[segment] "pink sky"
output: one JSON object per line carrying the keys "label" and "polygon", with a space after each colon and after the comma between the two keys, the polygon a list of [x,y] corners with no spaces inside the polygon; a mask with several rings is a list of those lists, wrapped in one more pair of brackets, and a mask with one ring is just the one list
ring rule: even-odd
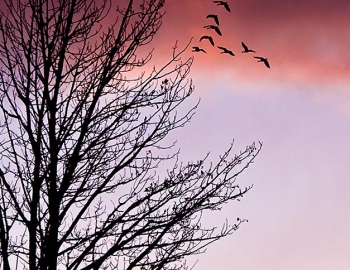
{"label": "pink sky", "polygon": [[[156,40],[161,41],[163,48],[158,50],[165,52],[176,38],[185,43],[190,37],[194,37],[193,45],[199,45],[208,50],[208,55],[195,57],[199,65],[208,66],[214,63],[216,67],[222,66],[226,72],[231,72],[239,76],[242,81],[246,81],[247,77],[267,77],[266,80],[291,80],[304,81],[321,84],[349,80],[347,75],[350,70],[350,55],[346,53],[350,47],[350,25],[348,21],[348,15],[350,11],[350,1],[329,1],[331,0],[315,1],[290,0],[284,1],[271,0],[265,1],[229,1],[232,10],[229,14],[223,7],[217,7],[212,1],[186,0],[184,1],[168,1],[166,9],[167,13],[161,30]],[[255,59],[250,59],[252,55],[238,55],[242,49],[240,42],[243,41],[256,50],[258,55],[268,57],[273,67],[278,67],[270,71],[268,76],[260,66],[254,64]],[[226,46],[236,53],[237,57],[231,61],[227,59],[223,60],[219,52],[207,43],[198,43],[199,36],[211,33],[218,45]],[[209,13],[217,13],[220,17],[220,28],[224,36],[220,37],[213,32],[203,29],[205,25],[213,22],[204,18]],[[216,68],[216,72],[221,72],[220,68]]]}
{"label": "pink sky", "polygon": [[[260,140],[264,143],[263,150],[253,166],[239,179],[248,185],[254,184],[254,188],[241,202],[227,205],[222,212],[208,217],[206,221],[217,225],[227,217],[233,220],[238,216],[248,218],[249,222],[233,235],[209,247],[207,252],[201,256],[195,269],[246,270],[346,270],[350,269],[350,180],[350,142],[350,79],[350,1],[331,0],[306,0],[229,1],[232,12],[228,13],[208,0],[188,0],[182,1],[168,1],[163,26],[153,44],[160,60],[167,59],[176,40],[183,45],[193,36],[193,45],[207,49],[207,54],[196,54],[191,74],[197,89],[191,103],[201,97],[201,103],[194,119],[184,128],[173,135],[182,151],[183,160],[200,158],[210,150],[214,159],[235,139],[238,151],[250,142]],[[199,36],[211,33],[218,45],[225,46],[236,53],[235,57],[222,55],[208,43],[199,43]],[[267,57],[272,65],[270,70],[249,55],[240,54],[242,40],[262,56]],[[220,15],[220,27],[224,36],[220,37],[202,27],[212,22],[204,18],[209,12]]]}
{"label": "pink sky", "polygon": [[[249,219],[249,223],[245,224],[234,234],[210,246],[205,254],[192,258],[189,262],[199,261],[194,269],[207,270],[350,270],[350,141],[350,0],[228,0],[233,12],[229,13],[222,7],[218,7],[209,0],[167,0],[163,25],[151,46],[155,48],[156,63],[164,63],[171,55],[171,48],[177,39],[182,47],[193,37],[192,46],[201,46],[207,50],[207,54],[195,53],[195,61],[190,74],[196,86],[196,90],[188,105],[195,104],[201,97],[201,103],[192,121],[184,128],[175,132],[169,140],[177,140],[183,161],[201,159],[209,150],[214,161],[235,138],[237,152],[255,140],[264,142],[263,150],[253,165],[239,179],[241,186],[254,184],[254,187],[240,203],[235,202],[225,206],[222,212],[207,215],[204,222],[220,227],[226,217],[233,222],[238,216]],[[251,54],[241,55],[241,40],[257,51],[257,55],[267,57],[271,65],[271,70],[256,61]],[[220,15],[220,28],[224,36],[220,37],[202,27],[213,22],[204,18],[209,12]],[[237,56],[221,55],[217,49],[199,39],[202,34],[212,34],[216,43],[232,50]],[[187,56],[194,55],[188,51]]]}

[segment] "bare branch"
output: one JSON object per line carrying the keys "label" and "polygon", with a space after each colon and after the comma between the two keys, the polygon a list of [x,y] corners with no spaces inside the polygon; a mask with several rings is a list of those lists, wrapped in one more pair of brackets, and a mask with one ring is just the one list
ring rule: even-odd
{"label": "bare branch", "polygon": [[[130,0],[123,6],[115,6],[113,1],[73,0],[62,1],[42,0],[2,0],[4,8],[0,12],[0,225],[1,264],[4,269],[20,268],[31,269],[188,269],[185,263],[186,257],[204,252],[206,246],[234,232],[245,220],[238,219],[233,225],[226,221],[221,228],[206,228],[201,222],[202,216],[211,211],[219,211],[224,204],[242,198],[253,186],[240,187],[235,180],[253,162],[262,147],[252,144],[237,155],[232,154],[233,145],[214,163],[209,155],[195,162],[180,162],[179,150],[174,149],[175,143],[167,145],[162,141],[173,131],[184,126],[192,119],[199,102],[187,110],[182,109],[195,90],[192,81],[188,78],[193,58],[181,59],[191,42],[180,49],[176,41],[168,60],[159,68],[148,69],[154,51],[149,46],[162,24],[164,0]],[[160,170],[161,166],[174,162],[168,171]]]}

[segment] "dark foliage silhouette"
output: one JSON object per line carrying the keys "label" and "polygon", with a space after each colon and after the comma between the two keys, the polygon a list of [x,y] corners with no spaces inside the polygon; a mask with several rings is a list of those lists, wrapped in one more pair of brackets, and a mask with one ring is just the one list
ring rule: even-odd
{"label": "dark foliage silhouette", "polygon": [[[180,59],[188,45],[179,50],[176,43],[168,60],[159,68],[151,66],[152,49],[147,47],[162,24],[164,0],[125,1],[117,7],[110,5],[118,1],[71,0],[61,1],[39,0],[3,0],[0,16],[0,264],[4,270],[16,269],[43,270],[70,269],[186,269],[185,260],[187,256],[204,252],[207,245],[234,232],[245,219],[223,224],[222,229],[206,228],[201,224],[201,216],[219,209],[226,203],[240,198],[252,187],[240,188],[236,177],[251,164],[261,147],[249,146],[238,154],[232,154],[232,146],[211,164],[207,155],[196,161],[180,162],[178,150],[163,141],[169,134],[189,122],[197,106],[189,107],[186,103],[195,89],[188,75],[194,58]],[[206,52],[196,46],[193,51]]]}

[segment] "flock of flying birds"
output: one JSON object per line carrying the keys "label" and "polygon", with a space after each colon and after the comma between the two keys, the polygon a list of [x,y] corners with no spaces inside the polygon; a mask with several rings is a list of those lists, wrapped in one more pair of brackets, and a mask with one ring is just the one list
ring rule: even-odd
{"label": "flock of flying birds", "polygon": [[[210,30],[214,30],[219,36],[223,36],[219,28],[219,19],[218,15],[214,14],[210,14],[205,17],[211,19],[213,19],[216,25],[207,25],[203,27]],[[230,8],[227,2],[223,1],[212,1],[215,3],[219,6],[223,6],[228,12],[231,12]],[[199,39],[200,43],[203,40],[208,40],[213,47],[214,45],[214,41],[213,37],[208,35],[204,35]],[[267,58],[262,57],[258,56],[252,56],[257,59],[258,59],[258,62],[263,62],[267,68],[270,68],[270,65],[267,59]],[[221,54],[225,53],[231,55],[231,56],[235,56],[235,54],[230,50],[224,47],[218,46],[216,47],[221,50]],[[242,44],[243,49],[242,53],[256,53],[256,51],[249,49],[246,44],[243,41]],[[194,46],[192,52],[202,52],[206,53],[206,51],[200,47]]]}

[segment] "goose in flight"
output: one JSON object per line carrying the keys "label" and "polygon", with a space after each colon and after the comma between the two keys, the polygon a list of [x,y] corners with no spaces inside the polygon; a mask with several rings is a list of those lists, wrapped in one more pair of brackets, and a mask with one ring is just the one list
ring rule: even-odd
{"label": "goose in flight", "polygon": [[228,12],[230,12],[231,11],[229,6],[227,2],[223,1],[212,1],[215,3],[219,6],[219,5],[223,5]]}
{"label": "goose in flight", "polygon": [[206,53],[207,52],[203,49],[196,46],[195,47],[191,47],[193,48],[192,52],[202,52]]}
{"label": "goose in flight", "polygon": [[205,17],[207,18],[213,18],[216,24],[219,26],[219,22],[218,15],[212,14],[210,14]]}
{"label": "goose in flight", "polygon": [[222,34],[220,30],[217,26],[213,25],[208,25],[203,27],[207,29],[211,29],[215,30],[218,35],[222,36]]}
{"label": "goose in flight", "polygon": [[218,46],[217,47],[222,50],[221,54],[226,53],[232,55],[230,56],[235,56],[235,54],[231,51],[224,47]]}
{"label": "goose in flight", "polygon": [[254,58],[259,59],[258,62],[263,62],[267,68],[270,68],[269,62],[268,62],[267,58],[254,56]]}
{"label": "goose in flight", "polygon": [[246,53],[251,52],[255,53],[256,51],[249,49],[243,41],[242,44],[241,42],[243,49],[244,47],[244,51],[242,51],[242,53]]}
{"label": "goose in flight", "polygon": [[212,46],[214,46],[214,42],[212,37],[210,36],[202,36],[199,41],[202,41],[204,39],[208,39]]}

